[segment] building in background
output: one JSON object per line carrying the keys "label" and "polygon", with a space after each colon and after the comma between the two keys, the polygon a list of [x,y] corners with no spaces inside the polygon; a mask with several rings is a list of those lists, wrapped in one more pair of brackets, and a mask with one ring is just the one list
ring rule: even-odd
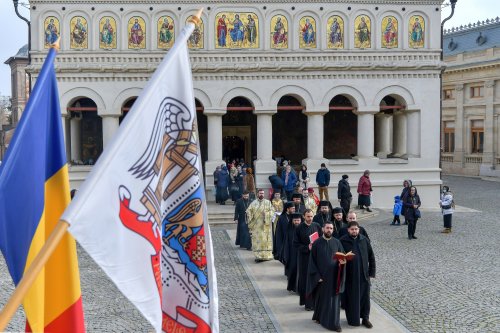
{"label": "building in background", "polygon": [[207,189],[213,186],[212,174],[215,167],[227,160],[242,159],[254,167],[258,187],[269,188],[268,176],[277,172],[277,161],[287,158],[295,165],[307,164],[313,180],[321,163],[325,162],[332,173],[330,191],[334,192],[340,175],[349,173],[353,186],[365,169],[370,169],[376,207],[392,207],[393,196],[400,192],[403,179],[411,178],[430,207],[437,201],[441,182],[439,166],[440,50],[441,0],[422,0],[411,2],[400,0],[367,2],[363,0],[341,1],[251,1],[204,3],[197,1],[171,1],[163,3],[136,1],[102,3],[97,0],[84,0],[60,4],[50,1],[32,0],[30,13],[32,30],[32,64],[29,69],[35,81],[51,42],[61,35],[61,49],[56,61],[72,188],[82,182],[163,57],[188,19],[201,7],[205,8],[201,24],[197,26],[189,41],[195,91],[198,125]]}
{"label": "building in background", "polygon": [[444,172],[456,174],[488,176],[500,177],[500,66],[500,18],[497,18],[463,26],[445,31],[443,48],[445,61],[447,66],[443,76],[443,104],[441,145],[442,149],[442,167]]}

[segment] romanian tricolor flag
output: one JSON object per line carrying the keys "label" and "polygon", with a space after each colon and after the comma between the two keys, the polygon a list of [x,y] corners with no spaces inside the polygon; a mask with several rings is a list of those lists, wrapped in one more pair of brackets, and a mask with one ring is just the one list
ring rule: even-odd
{"label": "romanian tricolor flag", "polygon": [[[68,171],[67,167],[56,77],[53,63],[56,55],[55,49],[50,49],[28,103],[0,168],[0,247],[14,282],[17,286],[25,272],[51,233],[70,200]],[[42,332],[85,332],[75,241],[70,235],[66,234],[30,289],[23,302],[27,320],[27,331]]]}

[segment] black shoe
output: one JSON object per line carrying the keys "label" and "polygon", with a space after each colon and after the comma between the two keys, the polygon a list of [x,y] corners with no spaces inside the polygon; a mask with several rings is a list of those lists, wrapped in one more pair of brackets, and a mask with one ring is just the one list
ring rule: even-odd
{"label": "black shoe", "polygon": [[399,221],[397,224],[397,226],[400,226],[401,225]]}
{"label": "black shoe", "polygon": [[372,210],[368,207],[365,209],[369,212],[372,212]]}
{"label": "black shoe", "polygon": [[313,308],[307,307],[305,307],[305,310],[308,311],[313,311]]}
{"label": "black shoe", "polygon": [[335,328],[334,327],[333,331],[338,332],[342,332],[342,328],[340,326]]}
{"label": "black shoe", "polygon": [[413,236],[412,235],[412,239],[417,239],[417,237]]}
{"label": "black shoe", "polygon": [[264,260],[260,259],[255,259],[255,262],[258,263],[262,262]]}
{"label": "black shoe", "polygon": [[369,320],[367,319],[363,319],[362,321],[362,325],[369,329],[373,327],[373,326]]}
{"label": "black shoe", "polygon": [[393,221],[390,225],[396,225]]}
{"label": "black shoe", "polygon": [[412,236],[408,236],[408,239],[411,240],[412,238]]}

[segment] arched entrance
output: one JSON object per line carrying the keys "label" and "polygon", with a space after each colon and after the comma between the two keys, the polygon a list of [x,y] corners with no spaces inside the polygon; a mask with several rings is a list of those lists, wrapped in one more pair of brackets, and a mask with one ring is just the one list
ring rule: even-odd
{"label": "arched entrance", "polygon": [[70,143],[71,147],[70,152],[70,160],[72,164],[87,165],[91,165],[95,164],[103,149],[102,120],[97,111],[97,105],[91,98],[80,98],[71,103],[67,110],[70,115]]}
{"label": "arched entrance", "polygon": [[127,115],[129,111],[130,110],[137,99],[137,97],[131,97],[133,98],[129,98],[122,106],[121,111],[121,115],[119,118],[119,123],[120,125]]}
{"label": "arched entrance", "polygon": [[405,102],[401,97],[393,95],[387,95],[380,101],[380,112],[375,115],[375,127],[374,132],[375,136],[374,149],[375,154],[380,158],[385,158],[398,157],[403,154],[397,152],[406,149],[401,146],[406,146],[406,141],[401,138],[401,136],[406,137],[406,127],[402,117],[405,117],[400,111],[405,110]]}
{"label": "arched entrance", "polygon": [[279,101],[277,107],[277,112],[273,117],[272,127],[273,139],[273,157],[283,160],[283,159],[290,160],[293,166],[301,165],[303,159],[307,157],[307,116],[302,113],[305,108],[299,100],[293,96],[285,95]]}
{"label": "arched entrance", "polygon": [[357,117],[354,113],[355,107],[349,98],[343,95],[337,95],[329,102],[329,111],[324,117],[324,157],[330,159],[350,159],[357,155]]}
{"label": "arched entrance", "polygon": [[207,118],[204,114],[204,107],[198,99],[195,99],[197,128],[198,133],[201,156],[202,166],[204,167],[205,163],[203,163],[207,161],[207,151],[208,131]]}
{"label": "arched entrance", "polygon": [[222,118],[223,155],[223,159],[228,162],[235,160],[239,160],[243,159],[249,166],[256,157],[257,153],[257,146],[256,142],[257,134],[257,130],[256,117],[253,112],[255,108],[250,101],[243,97],[235,97],[227,104],[227,112]]}

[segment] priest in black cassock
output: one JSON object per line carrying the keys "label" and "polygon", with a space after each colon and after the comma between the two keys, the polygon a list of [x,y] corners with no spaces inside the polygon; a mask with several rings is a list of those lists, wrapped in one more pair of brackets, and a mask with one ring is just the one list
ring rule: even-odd
{"label": "priest in black cassock", "polygon": [[327,329],[340,332],[340,295],[343,291],[345,276],[345,259],[339,262],[335,257],[335,252],[345,252],[339,240],[333,237],[333,221],[327,221],[323,227],[323,236],[316,241],[312,246],[308,270],[307,294],[312,294],[315,301],[313,319]]}
{"label": "priest in black cassock", "polygon": [[285,244],[283,254],[283,262],[285,266],[285,273],[287,277],[288,281],[287,286],[287,290],[291,292],[297,292],[297,284],[298,280],[297,267],[298,252],[296,247],[294,247],[293,243],[294,235],[296,230],[303,221],[302,217],[303,216],[295,212],[292,216],[292,222],[288,225],[287,230]]}
{"label": "priest in black cassock", "polygon": [[282,214],[278,218],[276,224],[276,228],[274,232],[273,247],[273,255],[275,260],[278,260],[283,263],[283,253],[287,235],[287,229],[292,220],[292,214],[295,213],[295,208],[292,202],[285,202]]}
{"label": "priest in black cassock", "polygon": [[330,209],[331,203],[328,201],[320,201],[318,209],[318,213],[314,216],[313,222],[314,222],[318,223],[322,228],[326,221],[332,221],[332,216],[331,207]]}
{"label": "priest in black cassock", "polygon": [[297,291],[300,297],[299,304],[304,305],[306,310],[309,311],[313,310],[314,302],[312,296],[306,297],[306,293],[307,275],[310,251],[312,244],[309,236],[317,232],[319,238],[322,234],[321,226],[313,221],[313,211],[309,209],[304,212],[304,222],[299,225],[295,230],[293,245],[297,250],[298,254],[297,266],[298,278]]}
{"label": "priest in black cassock", "polygon": [[[348,215],[347,220],[348,222],[355,221],[357,222],[357,216],[355,212],[349,212]],[[369,239],[368,233],[367,232],[365,228],[360,225],[359,228],[359,233]],[[340,237],[341,237],[348,234],[348,227],[346,226],[342,228],[340,232]]]}
{"label": "priest in black cassock", "polygon": [[333,227],[334,225],[333,237],[337,238],[338,240],[340,237],[340,233],[343,226],[344,228],[343,217],[343,211],[341,207],[337,207],[333,208]]}
{"label": "priest in black cassock", "polygon": [[303,202],[302,195],[303,194],[297,193],[293,193],[292,196],[292,201],[295,207],[295,212],[300,214],[304,214],[306,208]]}
{"label": "priest in black cassock", "polygon": [[235,206],[234,220],[237,224],[237,228],[235,245],[239,245],[241,248],[245,248],[250,251],[252,247],[251,238],[247,222],[247,218],[246,211],[251,202],[248,191],[245,191],[242,196],[242,198],[238,199]]}
{"label": "priest in black cassock", "polygon": [[370,279],[375,277],[376,267],[374,254],[369,240],[364,236],[359,234],[359,223],[353,221],[348,223],[348,235],[344,235],[340,240],[345,252],[351,251],[355,254],[354,259],[346,263],[346,277],[345,288],[343,296],[343,305],[345,309],[348,324],[352,326],[359,326],[362,318],[361,324],[368,328],[374,327],[369,320],[370,308]]}

